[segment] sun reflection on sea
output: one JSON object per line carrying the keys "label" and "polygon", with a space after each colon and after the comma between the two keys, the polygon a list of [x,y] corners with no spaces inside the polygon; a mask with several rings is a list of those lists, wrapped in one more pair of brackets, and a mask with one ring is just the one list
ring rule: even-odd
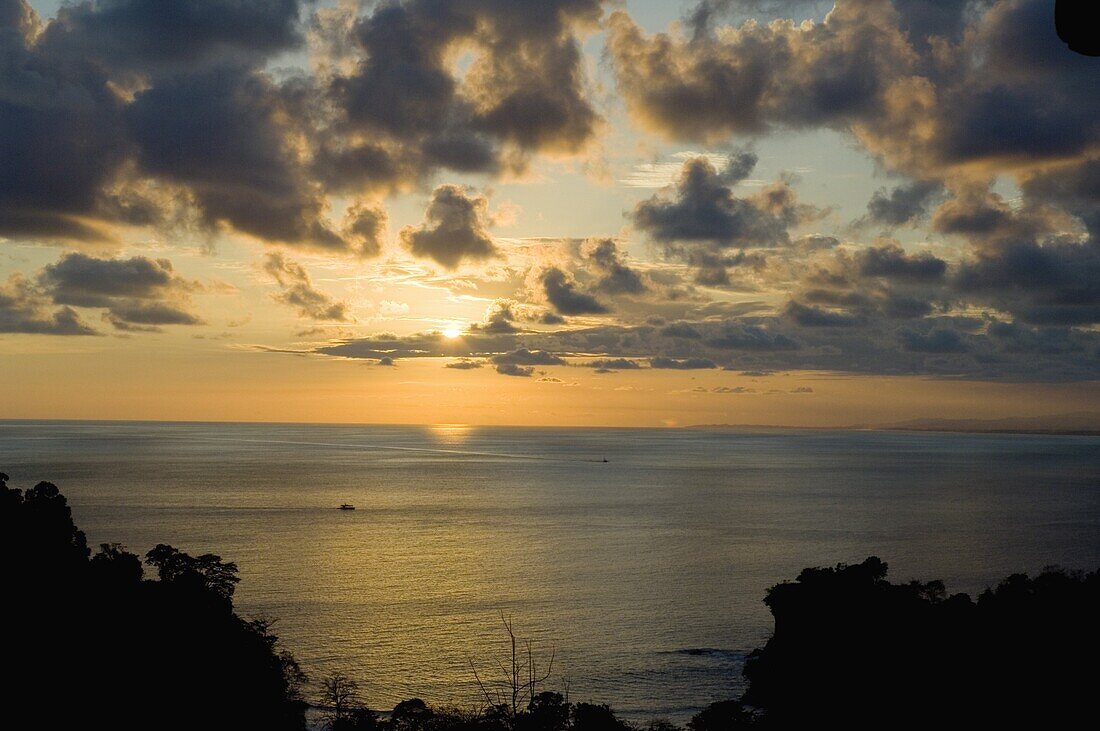
{"label": "sun reflection on sea", "polygon": [[452,447],[462,445],[468,440],[472,433],[473,427],[467,424],[436,424],[428,426],[428,431],[440,445]]}

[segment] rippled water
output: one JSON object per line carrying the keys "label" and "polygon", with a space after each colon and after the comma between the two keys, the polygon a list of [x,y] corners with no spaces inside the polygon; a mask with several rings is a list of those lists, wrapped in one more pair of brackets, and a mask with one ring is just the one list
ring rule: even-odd
{"label": "rippled water", "polygon": [[[35,422],[0,422],[0,466],[20,488],[46,478],[62,487],[91,542],[120,541],[139,553],[165,541],[192,553],[214,551],[240,565],[237,605],[247,615],[277,618],[276,631],[314,679],[338,669],[357,677],[371,705],[382,709],[413,695],[435,702],[476,701],[471,662],[488,676],[505,649],[499,614],[508,614],[544,662],[556,650],[552,684],[579,700],[609,702],[628,717],[684,719],[706,703],[738,693],[743,655],[766,640],[772,624],[761,599],[767,587],[810,565],[857,561],[873,553],[889,561],[893,579],[944,578],[950,591],[977,591],[1008,573],[1054,565],[1100,567],[1100,439],[1084,437],[805,431],[741,431]],[[334,509],[344,501],[358,506],[353,513]]]}

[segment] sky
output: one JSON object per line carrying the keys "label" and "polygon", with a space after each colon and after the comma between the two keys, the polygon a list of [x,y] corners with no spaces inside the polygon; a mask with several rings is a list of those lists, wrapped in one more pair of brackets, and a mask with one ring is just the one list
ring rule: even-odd
{"label": "sky", "polygon": [[227,1],[0,2],[0,418],[42,418],[662,426],[723,423],[822,426],[887,423],[917,418],[993,418],[1100,410],[1100,59],[1074,54],[1057,38],[1049,0],[692,0],[682,3],[585,0]]}

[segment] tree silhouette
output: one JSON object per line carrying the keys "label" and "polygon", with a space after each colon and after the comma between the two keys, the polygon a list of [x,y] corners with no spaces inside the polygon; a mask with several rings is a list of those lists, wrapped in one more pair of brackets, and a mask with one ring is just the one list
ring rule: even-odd
{"label": "tree silhouette", "polygon": [[740,700],[713,704],[691,720],[692,731],[745,727],[786,728],[833,725],[856,729],[910,724],[906,719],[947,719],[952,725],[1065,727],[1092,711],[1092,675],[1085,671],[1100,648],[1095,616],[1100,616],[1100,573],[1071,573],[1052,567],[1033,579],[1021,574],[1012,576],[974,601],[962,594],[948,596],[941,581],[894,584],[887,581],[887,564],[872,556],[860,564],[804,569],[795,581],[771,587],[764,601],[776,619],[773,637],[751,654],[743,671],[749,687]]}
{"label": "tree silhouette", "polygon": [[483,681],[471,659],[470,665],[476,682],[489,707],[504,709],[510,717],[510,723],[514,728],[519,716],[538,694],[538,686],[546,682],[552,673],[556,654],[552,648],[544,670],[539,668],[532,641],[528,639],[520,640],[515,633],[512,621],[501,612],[500,617],[509,640],[510,654],[506,663],[498,662],[499,678]]}
{"label": "tree silhouette", "polygon": [[84,534],[76,528],[67,502],[55,485],[43,481],[25,493],[9,487],[5,474],[0,477],[0,561],[8,600],[0,604],[6,665],[15,671],[4,692],[13,700],[3,706],[4,727],[147,729],[151,727],[222,729],[261,728],[279,731],[304,728],[304,707],[299,691],[304,678],[292,655],[279,649],[269,621],[246,621],[236,614],[231,601],[238,568],[210,553],[195,557],[163,544],[148,553],[147,562],[157,570],[158,580],[145,580],[141,560],[117,544],[103,544],[91,558]]}

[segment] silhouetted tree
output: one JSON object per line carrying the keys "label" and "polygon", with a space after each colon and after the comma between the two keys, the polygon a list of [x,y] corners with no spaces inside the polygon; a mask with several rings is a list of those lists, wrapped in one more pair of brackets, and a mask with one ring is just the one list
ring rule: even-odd
{"label": "silhouetted tree", "polygon": [[122,586],[133,586],[142,580],[144,572],[141,560],[137,555],[127,552],[121,544],[115,543],[102,543],[99,552],[92,556],[90,567],[94,579],[106,583],[111,583]]}
{"label": "silhouetted tree", "polygon": [[745,727],[752,724],[756,719],[755,715],[738,700],[727,700],[713,703],[693,717],[688,724],[689,731],[723,731]]}
{"label": "silhouetted tree", "polygon": [[326,718],[327,727],[333,731],[363,731],[376,728],[378,724],[377,715],[364,706],[359,695],[359,685],[353,680],[340,672],[322,679],[322,702],[330,709]]}
{"label": "silhouetted tree", "polygon": [[517,726],[524,731],[561,731],[567,727],[570,719],[570,706],[561,693],[545,691],[536,694],[532,697],[525,714],[520,717]]}
{"label": "silhouetted tree", "polygon": [[401,702],[396,705],[391,713],[390,720],[392,728],[396,731],[418,731],[428,728],[435,715],[431,708],[421,699],[413,698]]}
{"label": "silhouetted tree", "polygon": [[[947,596],[941,581],[892,584],[886,580],[887,564],[873,556],[859,565],[805,569],[795,581],[770,588],[765,600],[775,619],[775,632],[764,647],[751,653],[743,673],[750,684],[741,701],[760,710],[762,717],[733,716],[726,724],[732,728],[755,720],[775,729],[836,724],[849,728],[879,727],[900,713],[977,726],[1022,724],[1026,727],[1065,727],[1075,717],[1092,712],[1090,673],[1080,670],[1091,665],[1100,646],[1095,617],[1100,615],[1100,574],[1073,574],[1050,568],[1034,579],[1016,574],[982,595],[976,604],[964,595]],[[692,723],[710,723],[703,713]]]}
{"label": "silhouetted tree", "polygon": [[226,729],[261,728],[279,731],[304,728],[304,707],[299,690],[304,677],[291,654],[279,650],[268,621],[245,621],[233,612],[232,595],[237,579],[235,565],[209,553],[195,558],[170,546],[157,546],[147,558],[160,580],[144,580],[141,560],[117,544],[103,544],[91,559],[84,534],[76,528],[65,498],[52,483],[40,483],[24,494],[8,486],[5,475],[0,481],[0,565],[8,599],[1,604],[5,664],[16,672],[4,692],[12,700],[0,709],[0,721],[5,728],[155,728]]}
{"label": "silhouetted tree", "polygon": [[539,668],[531,639],[517,639],[511,619],[504,616],[503,611],[500,616],[510,643],[510,653],[507,663],[498,664],[500,678],[483,680],[471,660],[470,664],[475,680],[490,708],[505,708],[510,717],[510,725],[515,727],[522,712],[538,694],[538,686],[547,681],[552,673],[556,653],[552,649],[544,670]]}
{"label": "silhouetted tree", "polygon": [[577,703],[572,706],[571,727],[575,731],[624,731],[630,727],[618,718],[609,706],[604,704]]}

